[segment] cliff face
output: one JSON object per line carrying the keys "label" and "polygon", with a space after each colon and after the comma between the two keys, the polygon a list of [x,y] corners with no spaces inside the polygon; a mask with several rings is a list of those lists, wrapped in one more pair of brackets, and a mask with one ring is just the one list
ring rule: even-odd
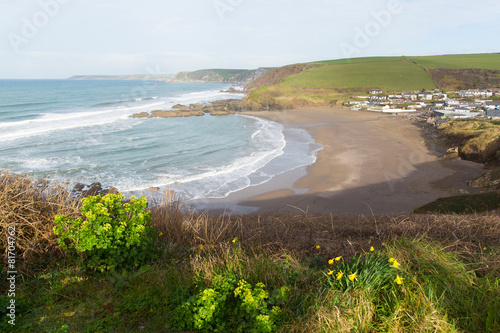
{"label": "cliff face", "polygon": [[169,82],[192,82],[215,83],[225,83],[245,85],[257,79],[269,71],[269,69],[263,68],[259,68],[254,70],[215,69],[211,70],[202,70],[191,72],[178,72]]}

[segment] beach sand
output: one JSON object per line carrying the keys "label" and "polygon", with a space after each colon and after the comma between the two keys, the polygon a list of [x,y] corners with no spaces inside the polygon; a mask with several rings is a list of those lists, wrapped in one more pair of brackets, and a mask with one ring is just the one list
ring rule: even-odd
{"label": "beach sand", "polygon": [[465,182],[484,173],[483,165],[461,160],[442,160],[443,149],[424,136],[423,132],[408,119],[384,114],[349,110],[341,107],[307,107],[298,109],[279,111],[245,112],[244,114],[261,117],[281,123],[286,127],[301,128],[310,133],[316,141],[324,147],[318,154],[317,160],[314,164],[285,173],[262,185],[250,187],[222,199],[204,200],[204,209],[225,209],[233,214],[244,213],[280,213],[284,212],[318,214],[355,215],[408,214],[414,209],[439,198],[474,191]]}

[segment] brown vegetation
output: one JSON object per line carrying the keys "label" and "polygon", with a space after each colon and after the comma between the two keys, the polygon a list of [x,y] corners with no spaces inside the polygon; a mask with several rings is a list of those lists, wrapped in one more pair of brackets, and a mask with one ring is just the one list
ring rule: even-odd
{"label": "brown vegetation", "polygon": [[16,259],[27,264],[33,263],[36,258],[53,255],[56,250],[57,240],[53,233],[53,217],[58,214],[73,216],[78,213],[77,201],[71,200],[69,193],[60,187],[52,185],[47,180],[20,175],[4,170],[0,170],[0,235],[0,243],[4,260],[7,256],[8,241],[7,236],[8,228],[15,228],[15,237]]}
{"label": "brown vegetation", "polygon": [[453,69],[438,68],[434,69],[427,69],[433,80],[440,89],[447,90],[483,89],[500,86],[500,71],[474,68],[462,69]]}
{"label": "brown vegetation", "polygon": [[211,244],[216,245],[229,242],[236,237],[244,246],[289,251],[300,255],[316,251],[316,245],[321,246],[317,252],[329,257],[341,255],[347,257],[362,251],[368,251],[371,246],[379,246],[404,237],[409,239],[424,238],[445,243],[453,250],[475,252],[484,246],[497,246],[500,238],[500,217],[497,212],[469,215],[443,215],[429,214],[402,216],[332,216],[303,214],[299,215],[280,214],[276,215],[222,216],[212,216],[208,214],[191,214],[183,212],[177,203],[152,208],[153,224],[171,243],[182,246],[194,247],[198,244]]}
{"label": "brown vegetation", "polygon": [[287,77],[291,75],[297,74],[301,72],[320,65],[320,64],[309,63],[307,64],[298,64],[290,65],[274,69],[265,74],[254,81],[245,86],[245,90],[256,89],[260,87],[273,85],[278,83],[282,81]]}
{"label": "brown vegetation", "polygon": [[[299,255],[316,251],[325,256],[342,255],[348,257],[360,251],[366,251],[372,246],[378,246],[403,237],[410,238],[425,238],[445,243],[452,249],[474,252],[483,246],[497,246],[500,238],[500,216],[497,212],[469,215],[436,215],[432,214],[401,216],[333,216],[300,214],[258,215],[238,216],[199,214],[186,212],[178,201],[172,200],[164,203],[153,203],[151,208],[153,224],[163,235],[163,239],[173,246],[193,248],[199,245],[217,245],[227,243],[236,237],[245,247],[294,252]],[[16,256],[24,262],[24,267],[32,265],[40,258],[58,254],[57,242],[52,229],[55,214],[78,216],[78,206],[62,188],[52,186],[46,181],[2,171],[0,186],[0,233],[5,236],[9,227],[16,227]],[[7,254],[7,237],[1,237],[4,260]],[[320,249],[316,250],[318,244]]]}

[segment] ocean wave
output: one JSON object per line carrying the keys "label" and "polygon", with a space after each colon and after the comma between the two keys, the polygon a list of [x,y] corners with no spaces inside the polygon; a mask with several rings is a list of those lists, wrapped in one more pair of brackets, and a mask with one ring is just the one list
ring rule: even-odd
{"label": "ocean wave", "polygon": [[48,113],[42,114],[39,118],[7,123],[0,123],[1,127],[10,131],[2,131],[0,135],[0,141],[6,141],[46,134],[51,132],[71,129],[80,127],[95,126],[110,123],[125,117],[121,114],[112,111],[109,110],[105,111],[84,112],[70,113]]}
{"label": "ocean wave", "polygon": [[174,175],[169,175],[168,181],[162,184],[157,184],[154,186],[178,187],[182,189],[182,193],[189,199],[194,199],[214,197],[225,197],[234,191],[239,190],[252,184],[249,177],[263,168],[270,162],[283,154],[286,143],[282,125],[280,124],[258,118],[249,117],[255,119],[258,130],[252,134],[253,138],[256,143],[255,150],[246,156],[235,159],[230,163],[211,170],[202,172],[195,174],[184,175],[180,174]]}

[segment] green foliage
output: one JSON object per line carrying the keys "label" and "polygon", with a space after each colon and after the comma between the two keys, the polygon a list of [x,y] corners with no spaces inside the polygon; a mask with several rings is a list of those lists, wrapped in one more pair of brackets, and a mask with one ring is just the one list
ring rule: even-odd
{"label": "green foliage", "polygon": [[365,87],[365,91],[370,87],[379,87],[385,91],[419,90],[420,88],[434,89],[435,85],[428,73],[419,66],[413,63],[405,61],[401,61],[401,58],[394,58],[394,61],[382,61],[356,62],[345,64],[330,64],[312,68],[297,75],[290,76],[284,79],[279,85],[286,87],[291,87],[296,86],[303,87],[326,88],[346,88]]}
{"label": "green foliage", "polygon": [[396,259],[387,256],[379,252],[373,252],[375,253],[360,254],[352,258],[351,261],[341,261],[330,270],[331,274],[327,274],[327,283],[333,288],[348,292],[358,288],[382,290],[387,290],[394,287],[396,278],[402,274],[400,269],[397,267],[399,264]]}
{"label": "green foliage", "polygon": [[483,69],[500,70],[500,54],[496,53],[491,53],[489,54],[478,54],[456,55],[432,56],[411,57],[411,60],[417,62],[427,68],[440,68],[459,69],[476,68]]}
{"label": "green foliage", "polygon": [[257,283],[254,287],[243,279],[237,281],[233,275],[227,274],[215,276],[211,286],[203,289],[178,308],[178,321],[179,329],[195,329],[204,332],[272,332],[277,329],[276,322],[281,312],[279,305],[285,302],[288,298],[288,287],[278,289],[270,296],[263,283]]}
{"label": "green foliage", "polygon": [[137,266],[151,259],[156,232],[154,228],[148,225],[151,221],[151,214],[147,210],[147,199],[143,197],[138,198],[132,197],[129,202],[125,203],[123,194],[109,194],[103,197],[101,195],[93,196],[82,199],[81,218],[71,218],[60,215],[55,216],[54,234],[60,235],[59,244],[63,250],[73,249],[85,256],[85,263],[88,268],[97,269],[102,271],[117,268],[124,268]]}

